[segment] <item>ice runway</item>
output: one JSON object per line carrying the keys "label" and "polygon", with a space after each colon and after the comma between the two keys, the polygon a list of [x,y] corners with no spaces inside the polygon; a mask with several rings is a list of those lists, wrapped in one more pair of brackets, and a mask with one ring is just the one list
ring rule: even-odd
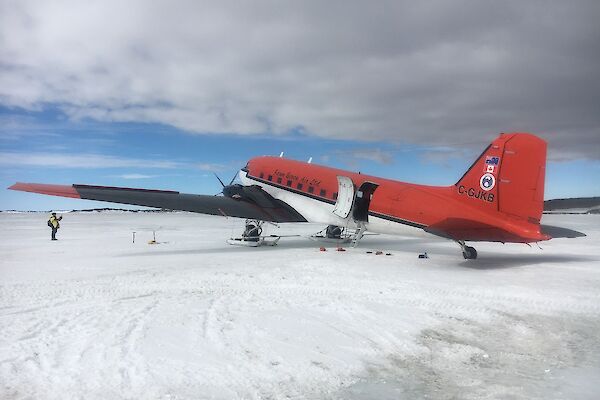
{"label": "ice runway", "polygon": [[[600,336],[600,215],[546,215],[544,222],[587,232],[586,238],[553,240],[537,246],[489,244],[476,244],[480,259],[465,262],[457,244],[433,237],[420,239],[380,235],[366,237],[358,248],[342,252],[318,252],[318,244],[302,238],[282,239],[278,247],[249,249],[227,246],[224,240],[241,232],[244,221],[184,213],[66,213],[56,242],[51,242],[46,213],[0,214],[0,399],[302,399],[416,399],[599,399]],[[315,233],[322,225],[284,225],[268,228],[267,234]],[[365,254],[374,248],[392,251],[392,256]],[[427,251],[431,259],[418,260],[417,253]],[[155,229],[159,245],[148,245]]]}

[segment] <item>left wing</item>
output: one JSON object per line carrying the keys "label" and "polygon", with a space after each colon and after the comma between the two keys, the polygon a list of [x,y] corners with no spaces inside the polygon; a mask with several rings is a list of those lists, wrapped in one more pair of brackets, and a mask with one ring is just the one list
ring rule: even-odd
{"label": "left wing", "polygon": [[186,194],[175,191],[170,191],[84,185],[63,185],[24,183],[18,182],[7,189],[64,197],[152,207],[174,210],[179,210],[206,214],[227,216],[254,219],[273,222],[306,222],[305,218],[285,202],[274,198],[258,186],[241,186],[239,193],[234,197]]}

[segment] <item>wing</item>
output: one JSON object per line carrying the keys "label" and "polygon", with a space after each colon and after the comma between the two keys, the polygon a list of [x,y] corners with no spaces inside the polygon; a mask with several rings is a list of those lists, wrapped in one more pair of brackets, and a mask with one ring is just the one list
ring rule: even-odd
{"label": "wing", "polygon": [[235,198],[220,196],[186,194],[175,191],[169,191],[114,187],[83,185],[61,185],[26,183],[18,182],[7,189],[57,196],[143,206],[208,214],[254,219],[275,222],[306,222],[306,219],[286,203],[274,198],[257,186],[242,187],[240,195]]}

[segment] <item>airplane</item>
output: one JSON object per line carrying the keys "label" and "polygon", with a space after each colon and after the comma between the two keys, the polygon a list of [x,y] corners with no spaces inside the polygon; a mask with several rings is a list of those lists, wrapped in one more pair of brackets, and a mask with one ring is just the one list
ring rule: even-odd
{"label": "airplane", "polygon": [[406,235],[417,232],[425,232],[455,241],[460,246],[464,259],[477,259],[477,250],[466,242],[532,243],[558,238],[574,238],[586,235],[573,230],[540,224],[543,207],[546,156],[546,142],[534,135],[527,133],[502,133],[489,145],[455,184],[448,186],[429,186],[402,182],[279,157],[267,156],[252,158],[239,172],[241,184],[230,182],[227,186],[219,179],[223,187],[222,196],[187,194],[171,191],[84,185],[80,184],[62,185],[17,182],[8,189],[58,196],[136,205],[247,219],[246,233],[262,223],[306,222],[328,224],[328,237],[339,237],[339,226],[355,230],[354,240],[357,244],[365,232]]}

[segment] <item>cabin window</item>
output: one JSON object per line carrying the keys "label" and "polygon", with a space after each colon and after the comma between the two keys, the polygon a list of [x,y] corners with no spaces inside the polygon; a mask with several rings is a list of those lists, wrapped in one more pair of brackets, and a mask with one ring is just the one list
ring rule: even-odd
{"label": "cabin window", "polygon": [[272,177],[273,179],[272,175],[269,175],[268,177],[268,181],[272,181]]}
{"label": "cabin window", "polygon": [[311,193],[315,192],[314,191],[314,187],[310,186],[308,188],[308,192]]}
{"label": "cabin window", "polygon": [[264,178],[264,173],[261,172],[259,176],[260,178]]}
{"label": "cabin window", "polygon": [[338,194],[337,192],[334,192],[332,198],[333,196],[333,200],[337,200]]}
{"label": "cabin window", "polygon": [[287,186],[290,187],[292,186],[292,181],[291,180],[287,180]]}
{"label": "cabin window", "polygon": [[277,178],[277,183],[280,184],[282,183],[282,178],[280,177]]}
{"label": "cabin window", "polygon": [[320,196],[325,197],[326,197],[326,191],[325,189],[321,189],[320,192]]}
{"label": "cabin window", "polygon": [[302,190],[303,186],[303,185],[302,183],[298,183],[297,185],[297,189],[300,190]]}

